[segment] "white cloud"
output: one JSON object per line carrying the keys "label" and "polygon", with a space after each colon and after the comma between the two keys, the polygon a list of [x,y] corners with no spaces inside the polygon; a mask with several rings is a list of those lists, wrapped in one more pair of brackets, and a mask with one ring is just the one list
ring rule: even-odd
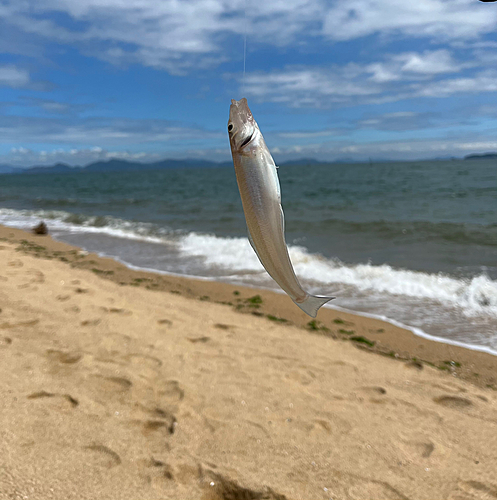
{"label": "white cloud", "polygon": [[408,72],[433,75],[434,74],[457,72],[463,68],[469,66],[466,64],[457,63],[453,60],[452,56],[448,50],[442,49],[443,50],[427,51],[421,54],[412,52],[397,55],[393,57],[393,60],[402,64],[401,71]]}
{"label": "white cloud", "polygon": [[270,149],[279,155],[275,161],[283,161],[300,157],[313,157],[321,160],[330,161],[346,157],[355,160],[366,161],[370,158],[397,160],[401,161],[428,158],[452,156],[460,157],[472,153],[481,153],[497,150],[497,141],[493,140],[471,141],[466,141],[460,136],[456,136],[449,139],[381,141],[356,143],[349,140],[312,144],[283,146],[279,145]]}
{"label": "white cloud", "polygon": [[415,97],[444,97],[456,94],[472,94],[486,92],[497,92],[497,71],[481,72],[471,77],[461,78],[446,79],[421,85],[417,85],[413,87]]}
{"label": "white cloud", "polygon": [[23,69],[21,69],[13,65],[7,65],[5,66],[0,66],[0,86],[4,86],[8,87],[17,88],[26,87],[30,83],[30,79],[29,72]]}
{"label": "white cloud", "polygon": [[[10,25],[27,33],[80,47],[86,52],[96,57],[118,64],[139,63],[149,66],[164,68],[176,73],[189,69],[200,68],[217,64],[228,57],[232,44],[227,42],[231,36],[241,37],[246,34],[252,43],[263,43],[273,45],[285,45],[305,32],[309,33],[310,26],[322,17],[323,4],[318,0],[257,1],[248,3],[244,0],[127,0],[48,0],[41,2],[34,0],[8,0],[0,9],[0,15]],[[60,12],[68,15],[76,25],[72,27],[48,17],[52,12]]]}
{"label": "white cloud", "polygon": [[326,35],[335,40],[349,40],[377,33],[397,35],[397,36],[441,38],[446,40],[466,38],[470,39],[495,30],[497,23],[497,11],[472,0],[418,0],[414,1],[396,0],[350,0],[335,2],[326,14],[323,31]]}
{"label": "white cloud", "polygon": [[330,137],[338,134],[340,130],[330,129],[314,131],[303,131],[285,132],[281,132],[277,133],[277,137],[284,139],[305,139],[321,137]]}
{"label": "white cloud", "polygon": [[318,67],[291,67],[280,71],[251,73],[246,75],[244,81],[244,88],[247,94],[261,101],[268,101],[284,103],[292,107],[326,107],[333,103],[340,103],[345,102],[356,96],[369,96],[381,93],[381,86],[372,84],[367,85],[355,79],[362,71],[354,65],[349,65],[340,68],[334,67],[329,69]]}
{"label": "white cloud", "polygon": [[[174,73],[216,65],[228,59],[241,57],[241,51],[234,50],[233,35],[239,40],[246,34],[251,45],[296,46],[312,38],[320,40],[349,40],[377,33],[402,37],[424,36],[437,42],[470,40],[476,43],[482,35],[494,31],[497,26],[497,11],[472,0],[419,0],[412,2],[401,0],[336,0],[332,2],[324,0],[191,0],[59,0],[6,0],[0,7],[0,15],[7,27],[35,36],[78,47],[87,54],[118,64],[138,63],[153,67],[164,68]],[[417,71],[420,67],[425,73],[429,60],[419,64],[414,60],[407,63],[407,70]],[[54,12],[65,14],[71,22],[63,16],[56,18]]]}
{"label": "white cloud", "polygon": [[111,119],[103,117],[73,120],[50,118],[11,116],[0,116],[0,144],[18,144],[21,137],[24,144],[48,143],[58,144],[83,145],[92,144],[101,147],[117,146],[126,147],[132,144],[136,145],[158,143],[166,145],[171,144],[182,144],[186,147],[208,140],[226,140],[225,133],[187,126],[180,126],[164,120]]}
{"label": "white cloud", "polygon": [[[386,55],[382,61],[362,65],[351,63],[341,66],[288,67],[270,72],[254,72],[245,76],[244,87],[246,94],[262,102],[267,101],[283,103],[291,107],[306,107],[325,108],[335,105],[394,102],[404,99],[420,97],[444,97],[455,94],[490,92],[497,91],[497,71],[490,69],[476,73],[478,62],[457,62],[447,49],[418,53],[414,52]],[[442,75],[461,72],[467,69],[473,69],[473,74],[462,77],[442,77]]]}
{"label": "white cloud", "polygon": [[85,165],[91,162],[114,159],[121,159],[131,161],[137,161],[145,163],[159,160],[165,157],[157,153],[153,153],[140,151],[136,152],[113,150],[106,150],[98,147],[86,148],[73,148],[69,149],[59,148],[55,148],[49,151],[45,150],[38,151],[28,148],[20,147],[11,149],[10,154],[0,158],[0,162],[9,164],[13,166],[19,166],[24,167],[36,165],[51,165],[57,163],[65,163],[71,165]]}
{"label": "white cloud", "polygon": [[70,107],[68,104],[52,101],[45,101],[40,104],[40,105],[44,110],[50,113],[64,114],[70,111]]}
{"label": "white cloud", "polygon": [[369,64],[365,69],[372,73],[371,80],[380,83],[410,79],[425,79],[431,76],[447,73],[454,73],[476,65],[476,62],[456,62],[449,51],[445,49],[431,51],[427,50],[422,53],[412,52],[403,53],[387,56],[387,61]]}

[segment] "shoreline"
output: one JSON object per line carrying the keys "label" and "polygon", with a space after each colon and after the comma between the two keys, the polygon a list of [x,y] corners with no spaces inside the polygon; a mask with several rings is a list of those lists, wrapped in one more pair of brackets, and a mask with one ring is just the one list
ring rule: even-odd
{"label": "shoreline", "polygon": [[[466,275],[446,274],[442,271],[419,269],[407,262],[398,269],[387,264],[333,262],[334,258],[324,257],[322,275],[316,275],[322,256],[302,247],[303,256],[297,247],[292,258],[298,267],[298,274],[309,291],[339,296],[331,305],[339,305],[350,313],[383,320],[410,331],[426,339],[497,355],[495,332],[497,328],[497,309],[495,305],[495,283],[482,267],[479,272]],[[279,292],[277,286],[261,268],[245,237],[222,236],[193,231],[163,239],[148,233],[156,233],[146,223],[128,221],[119,218],[97,223],[94,216],[82,215],[83,219],[72,220],[73,214],[64,211],[59,214],[39,212],[36,217],[21,210],[16,213],[6,213],[0,223],[28,231],[47,215],[52,233],[57,240],[86,250],[101,256],[115,259],[131,269],[201,280],[212,278],[217,281],[248,287],[259,287]]]}
{"label": "shoreline", "polygon": [[479,386],[497,390],[497,354],[484,347],[474,346],[431,336],[418,329],[389,318],[384,318],[371,314],[352,311],[331,305],[320,310],[317,318],[313,320],[298,309],[285,294],[269,289],[232,284],[201,277],[189,277],[152,270],[146,270],[126,263],[117,258],[87,252],[78,247],[53,239],[50,235],[42,236],[11,227],[0,225],[0,238],[20,245],[20,250],[28,254],[43,258],[56,258],[75,268],[87,269],[103,278],[110,280],[123,286],[143,287],[152,290],[182,295],[188,298],[222,304],[241,313],[262,316],[278,324],[297,326],[310,333],[329,336],[338,341],[350,341],[358,348],[407,362],[424,364],[449,373]]}

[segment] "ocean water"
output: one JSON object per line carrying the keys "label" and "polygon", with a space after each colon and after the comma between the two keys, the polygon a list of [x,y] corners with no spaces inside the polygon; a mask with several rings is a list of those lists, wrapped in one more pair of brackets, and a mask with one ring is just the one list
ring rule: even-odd
{"label": "ocean water", "polygon": [[[296,273],[305,288],[312,292],[338,296],[332,305],[389,318],[441,339],[465,343],[497,352],[497,162],[493,160],[452,161],[284,166],[279,171],[286,222],[286,236]],[[43,218],[55,238],[113,257],[133,266],[184,275],[197,276],[235,283],[277,288],[261,266],[247,240],[245,223],[233,168],[216,168],[110,173],[23,175],[0,175],[0,223],[27,229]]]}

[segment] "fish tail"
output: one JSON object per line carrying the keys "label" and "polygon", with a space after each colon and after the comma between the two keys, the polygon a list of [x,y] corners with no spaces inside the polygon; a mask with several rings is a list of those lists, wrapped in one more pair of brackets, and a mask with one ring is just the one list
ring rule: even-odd
{"label": "fish tail", "polygon": [[301,309],[307,314],[312,317],[315,318],[320,307],[321,307],[329,301],[335,298],[335,297],[318,296],[308,295],[303,302],[294,301],[297,306]]}

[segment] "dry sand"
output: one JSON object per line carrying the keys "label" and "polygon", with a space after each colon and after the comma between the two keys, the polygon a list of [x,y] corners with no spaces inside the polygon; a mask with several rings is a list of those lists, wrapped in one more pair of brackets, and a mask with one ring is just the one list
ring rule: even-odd
{"label": "dry sand", "polygon": [[497,499],[497,357],[427,341],[386,323],[328,310],[320,312],[317,323],[311,323],[284,295],[221,284],[134,272],[111,260],[83,254],[73,247],[15,230],[0,227],[0,446],[0,499],[202,499],[206,500],[339,499]]}

